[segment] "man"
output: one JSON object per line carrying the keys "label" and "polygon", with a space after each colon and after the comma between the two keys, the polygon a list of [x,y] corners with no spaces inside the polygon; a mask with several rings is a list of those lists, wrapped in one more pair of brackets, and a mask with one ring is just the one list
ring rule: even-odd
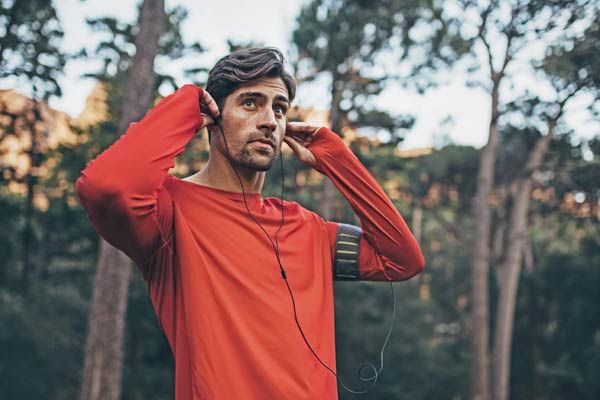
{"label": "man", "polygon": [[[277,49],[263,48],[237,51],[221,59],[210,72],[206,90],[187,84],[161,102],[106,151],[90,162],[77,182],[77,192],[96,229],[109,242],[133,258],[148,285],[153,305],[176,360],[176,399],[337,399],[336,378],[316,358],[335,371],[333,279],[344,279],[388,281],[406,280],[421,271],[424,265],[422,254],[405,222],[373,178],[335,133],[324,127],[318,128],[302,123],[286,124],[286,113],[296,91],[293,79],[284,69],[284,59]],[[362,229],[325,221],[299,204],[260,196],[266,172],[280,155],[282,142],[286,142],[301,160],[327,176],[346,197],[361,221]],[[211,144],[208,164],[200,171],[182,180],[166,173],[199,129],[207,126]]]}

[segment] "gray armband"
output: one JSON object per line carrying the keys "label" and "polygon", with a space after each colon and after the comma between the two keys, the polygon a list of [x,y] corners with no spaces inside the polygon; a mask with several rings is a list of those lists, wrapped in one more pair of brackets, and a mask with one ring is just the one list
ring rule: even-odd
{"label": "gray armband", "polygon": [[362,234],[361,228],[352,225],[339,223],[335,246],[334,269],[334,280],[359,280],[360,276],[359,269],[360,241]]}

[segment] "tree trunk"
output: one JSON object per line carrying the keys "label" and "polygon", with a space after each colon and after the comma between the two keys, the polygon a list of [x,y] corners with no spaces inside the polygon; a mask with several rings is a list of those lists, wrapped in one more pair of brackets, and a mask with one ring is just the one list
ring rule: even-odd
{"label": "tree trunk", "polygon": [[532,244],[528,237],[526,244],[525,242],[525,244],[524,253],[523,251],[524,263],[526,273],[533,273],[533,272],[535,268],[535,263]]}
{"label": "tree trunk", "polygon": [[116,400],[120,399],[121,386],[123,351],[123,341],[127,299],[127,293],[131,272],[131,262],[127,256],[101,239],[98,267],[94,282],[94,289],[88,329],[83,377],[80,395],[80,400],[99,400],[103,399]]}
{"label": "tree trunk", "polygon": [[29,161],[29,170],[25,176],[26,188],[26,200],[24,214],[24,226],[21,238],[21,262],[22,266],[21,285],[21,289],[24,294],[28,293],[33,269],[31,258],[31,245],[34,240],[35,235],[33,229],[34,196],[38,178],[38,172],[42,162],[42,155],[39,148],[39,144],[40,138],[38,132],[38,124],[45,124],[40,111],[38,102],[35,99],[32,104],[31,113],[31,120],[28,116],[27,126],[29,131],[31,143],[27,153]]}
{"label": "tree trunk", "polygon": [[523,248],[526,238],[527,211],[529,206],[529,198],[531,186],[531,179],[525,178],[517,184],[513,207],[511,213],[507,244],[505,251],[506,256],[504,262],[498,266],[499,298],[496,313],[496,324],[494,336],[493,391],[495,400],[506,400],[508,395],[508,380],[510,368],[510,352],[518,283],[523,256]]}
{"label": "tree trunk", "polygon": [[471,326],[471,388],[473,400],[488,400],[490,396],[489,357],[488,345],[489,339],[489,310],[488,279],[490,248],[491,207],[489,200],[494,181],[494,169],[498,139],[497,119],[499,115],[498,106],[498,90],[500,82],[500,77],[493,81],[492,100],[492,115],[490,123],[488,142],[480,155],[480,164],[477,181],[477,189],[475,201],[474,219],[477,221],[474,248],[472,259],[471,290],[472,311]]}
{"label": "tree trunk", "polygon": [[[26,184],[27,190],[25,208],[23,215],[24,219],[24,226],[21,238],[21,262],[22,266],[21,285],[21,289],[23,293],[27,293],[29,290],[29,285],[31,270],[30,249],[33,236],[32,224],[33,210],[34,182],[35,178],[32,171],[33,167],[31,164],[30,169],[26,176]],[[33,148],[34,134],[32,131],[32,146]],[[30,160],[33,161],[33,157],[31,157],[32,150],[30,150]]]}
{"label": "tree trunk", "polygon": [[413,210],[411,227],[412,227],[414,237],[418,243],[421,243],[422,231],[422,223],[423,209],[420,200],[415,206],[414,210]]}
{"label": "tree trunk", "polygon": [[527,242],[527,216],[529,208],[533,172],[539,168],[551,141],[556,121],[552,120],[547,135],[539,139],[531,153],[522,175],[516,182],[516,189],[513,195],[513,206],[511,210],[507,238],[507,244],[504,250],[505,256],[502,263],[497,266],[499,290],[499,298],[496,313],[494,340],[493,390],[494,400],[507,400],[509,391],[510,362],[513,326],[519,280],[525,246]]}
{"label": "tree trunk", "polygon": [[[342,134],[342,118],[341,111],[339,107],[339,104],[341,100],[341,88],[342,84],[334,74],[331,91],[332,97],[329,115],[331,128],[332,131],[341,136]],[[326,220],[330,220],[334,218],[334,198],[336,191],[336,189],[332,182],[326,177],[324,177],[323,186],[323,200],[321,204],[321,210],[320,208],[321,216]]]}
{"label": "tree trunk", "polygon": [[506,216],[507,208],[507,200],[506,200],[509,190],[509,184],[504,184],[497,188],[495,192],[498,199],[498,204],[496,208],[497,222],[493,228],[493,234],[491,238],[491,264],[496,265],[501,263],[504,256],[504,251],[506,236],[506,230],[507,220]]}
{"label": "tree trunk", "polygon": [[[80,400],[116,400],[120,399],[123,356],[124,329],[126,312],[128,287],[131,274],[131,262],[126,255],[101,239],[99,260],[94,285],[94,289],[88,329],[83,376],[80,392]],[[140,119],[151,105],[156,77],[154,70],[154,61],[159,49],[158,42],[163,32],[165,24],[164,0],[145,0],[140,11],[139,22],[140,30],[136,37],[136,54],[131,65],[125,90],[125,98],[118,126],[119,132],[124,132],[130,123]]]}

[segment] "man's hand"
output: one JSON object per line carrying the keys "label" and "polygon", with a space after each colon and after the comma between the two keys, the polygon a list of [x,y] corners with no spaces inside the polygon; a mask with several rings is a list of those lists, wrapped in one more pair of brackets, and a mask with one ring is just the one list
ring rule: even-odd
{"label": "man's hand", "polygon": [[203,120],[201,128],[214,124],[216,119],[220,114],[218,107],[216,103],[212,97],[206,90],[202,90],[202,96],[200,100],[200,105],[201,113]]}
{"label": "man's hand", "polygon": [[305,163],[314,168],[317,164],[317,160],[313,153],[307,148],[313,141],[316,133],[320,127],[315,126],[300,122],[291,122],[286,124],[286,133],[284,139],[285,143],[287,143],[294,152],[301,162]]}

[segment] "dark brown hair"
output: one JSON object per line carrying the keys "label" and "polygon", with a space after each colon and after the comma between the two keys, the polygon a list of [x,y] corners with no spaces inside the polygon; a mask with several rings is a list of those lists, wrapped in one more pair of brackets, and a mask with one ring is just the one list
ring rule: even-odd
{"label": "dark brown hair", "polygon": [[211,95],[221,110],[226,101],[227,96],[240,87],[264,77],[274,78],[278,77],[282,79],[287,88],[290,102],[294,99],[295,95],[296,87],[293,77],[285,70],[285,60],[282,54],[278,49],[271,47],[265,47],[263,48],[250,48],[236,51],[220,59],[211,70],[209,73],[206,89]]}

